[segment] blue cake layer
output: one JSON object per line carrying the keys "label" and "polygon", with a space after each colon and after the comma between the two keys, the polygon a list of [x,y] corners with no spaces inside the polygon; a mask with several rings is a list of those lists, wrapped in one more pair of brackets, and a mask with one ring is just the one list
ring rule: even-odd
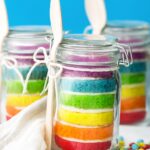
{"label": "blue cake layer", "polygon": [[93,93],[110,92],[116,90],[116,82],[114,78],[106,79],[85,79],[81,78],[83,79],[67,78],[61,78],[60,83],[60,89],[61,91],[76,92]]}
{"label": "blue cake layer", "polygon": [[134,62],[131,66],[127,67],[121,66],[120,71],[122,73],[132,73],[145,72],[146,70],[146,62]]}
{"label": "blue cake layer", "polygon": [[[39,65],[41,66],[37,66],[33,71],[30,77],[31,80],[35,79],[33,80],[39,79],[44,80],[46,78],[47,72],[47,67],[44,65]],[[19,78],[17,74],[14,69],[9,69],[5,67],[3,67],[3,79],[6,80],[19,80]],[[18,69],[19,71],[23,76],[24,80],[25,79],[31,67],[32,66],[28,66],[20,67],[20,65]]]}

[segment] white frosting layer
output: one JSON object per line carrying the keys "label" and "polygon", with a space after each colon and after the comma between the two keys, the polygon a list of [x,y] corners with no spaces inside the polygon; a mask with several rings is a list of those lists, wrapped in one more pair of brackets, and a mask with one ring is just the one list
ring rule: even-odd
{"label": "white frosting layer", "polygon": [[76,108],[74,107],[70,107],[62,105],[60,106],[59,110],[60,108],[63,109],[73,112],[87,113],[91,114],[92,113],[99,113],[112,112],[115,110],[113,109],[89,109],[91,110],[87,109],[89,110]]}
{"label": "white frosting layer", "polygon": [[96,143],[103,142],[107,142],[112,140],[112,138],[108,138],[103,140],[80,140],[72,138],[68,138],[60,137],[61,138],[68,141],[74,142],[87,143]]}

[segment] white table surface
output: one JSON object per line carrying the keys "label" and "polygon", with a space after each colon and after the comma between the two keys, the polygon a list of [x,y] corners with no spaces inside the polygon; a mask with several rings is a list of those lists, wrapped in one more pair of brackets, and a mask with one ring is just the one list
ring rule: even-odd
{"label": "white table surface", "polygon": [[135,142],[140,139],[143,139],[145,143],[150,143],[150,125],[149,127],[143,126],[125,126],[121,125],[120,128],[120,136],[123,136],[125,139],[125,143],[128,144],[132,142]]}

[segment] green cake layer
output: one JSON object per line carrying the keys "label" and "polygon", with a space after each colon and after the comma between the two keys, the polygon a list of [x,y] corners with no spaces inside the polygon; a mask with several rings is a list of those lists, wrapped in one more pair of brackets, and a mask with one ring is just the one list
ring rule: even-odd
{"label": "green cake layer", "polygon": [[92,109],[109,108],[113,108],[114,105],[115,95],[114,93],[98,94],[86,94],[88,93],[83,94],[71,93],[64,92],[60,92],[60,100],[61,104],[64,104],[62,105],[73,107],[85,109]]}
{"label": "green cake layer", "polygon": [[[45,80],[29,80],[28,83],[27,88],[27,92],[30,94],[36,93],[40,93],[43,89],[45,82]],[[6,81],[7,94],[8,93],[12,93],[21,94],[23,90],[23,87],[20,81],[13,80],[10,80]]]}
{"label": "green cake layer", "polygon": [[123,73],[121,74],[122,84],[126,85],[124,84],[132,84],[141,83],[145,82],[146,78],[146,77],[145,73],[134,73],[136,74],[132,73]]}

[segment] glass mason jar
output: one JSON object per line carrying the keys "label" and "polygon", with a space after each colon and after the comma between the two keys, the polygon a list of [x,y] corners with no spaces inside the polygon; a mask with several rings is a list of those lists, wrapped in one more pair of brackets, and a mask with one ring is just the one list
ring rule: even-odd
{"label": "glass mason jar", "polygon": [[106,150],[112,148],[115,143],[118,134],[119,122],[119,106],[120,100],[119,96],[120,90],[120,80],[118,72],[119,64],[129,65],[128,50],[122,47],[116,43],[116,38],[109,36],[103,36],[81,35],[68,35],[64,37],[62,42],[58,48],[57,57],[57,62],[61,64],[63,68],[63,70],[60,76],[57,80],[57,97],[57,104],[55,120],[54,124],[54,128],[55,142],[57,146],[64,150]]}
{"label": "glass mason jar", "polygon": [[144,22],[132,21],[113,21],[109,23],[108,24],[104,30],[104,34],[109,34],[117,37],[120,40],[117,42],[124,44],[128,44],[131,46],[132,50],[133,59],[133,63],[130,67],[126,68],[122,66],[120,69],[121,76],[122,82],[121,103],[121,124],[131,124],[143,122],[146,117],[147,112],[146,107],[146,83],[147,61],[147,53],[149,49],[150,39],[150,31],[149,24]]}
{"label": "glass mason jar", "polygon": [[[45,79],[47,75],[47,69],[46,64],[37,62],[44,59],[43,48],[48,53],[50,45],[48,40],[52,36],[51,32],[48,27],[44,26],[34,26],[26,27],[18,27],[12,28],[7,36],[4,41],[2,51],[3,49],[2,74],[2,88],[1,111],[1,117],[2,121],[8,120],[14,116],[19,112],[29,105],[45,96],[45,94],[41,94],[45,83]],[[36,54],[35,60],[33,57],[38,48],[40,48]]]}

